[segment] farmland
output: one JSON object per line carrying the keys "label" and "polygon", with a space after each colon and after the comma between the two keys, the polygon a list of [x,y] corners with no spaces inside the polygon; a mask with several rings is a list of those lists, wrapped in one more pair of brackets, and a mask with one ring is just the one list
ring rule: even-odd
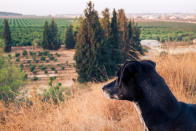
{"label": "farmland", "polygon": [[[51,18],[9,18],[8,21],[10,28],[13,42],[13,46],[24,46],[31,45],[33,40],[35,40],[35,39],[41,43],[42,39],[43,36],[42,36],[44,28],[44,22],[47,20],[50,24]],[[67,27],[73,20],[74,19],[66,19],[56,18],[55,21],[58,27],[59,34],[60,40],[63,44],[63,42],[65,38],[65,31]],[[3,28],[3,19],[0,19],[0,36],[2,36]]]}
{"label": "farmland", "polygon": [[[190,23],[169,22],[157,21],[141,21],[137,23],[141,30],[141,38],[142,40],[147,39],[155,39],[160,41],[163,42],[170,40],[171,41],[190,41],[196,38],[196,24]],[[10,26],[13,43],[13,46],[26,46],[31,45],[34,40],[38,41],[39,45],[42,41],[42,36],[44,28],[44,22],[47,20],[50,24],[51,18],[43,17],[45,18],[9,18],[8,21]],[[66,29],[70,23],[71,24],[74,20],[75,19],[67,18],[55,18],[55,21],[58,27],[58,33],[61,43],[64,43],[65,37],[65,33]],[[2,36],[3,28],[3,19],[0,19],[0,36]]]}
{"label": "farmland", "polygon": [[162,42],[168,41],[188,41],[192,40],[196,38],[196,24],[190,23],[171,22],[156,21],[144,21],[142,22],[138,22],[138,25],[141,29],[141,38],[142,40],[147,39],[154,39],[158,40]]}

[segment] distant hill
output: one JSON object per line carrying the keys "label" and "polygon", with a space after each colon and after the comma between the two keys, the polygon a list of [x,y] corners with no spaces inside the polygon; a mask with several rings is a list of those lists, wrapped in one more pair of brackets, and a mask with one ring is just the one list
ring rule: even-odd
{"label": "distant hill", "polygon": [[9,12],[0,12],[0,16],[22,16],[22,14]]}

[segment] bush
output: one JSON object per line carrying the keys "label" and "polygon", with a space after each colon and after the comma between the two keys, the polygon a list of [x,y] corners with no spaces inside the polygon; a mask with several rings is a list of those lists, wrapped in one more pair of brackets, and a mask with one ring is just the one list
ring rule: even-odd
{"label": "bush", "polygon": [[58,57],[60,57],[60,54],[56,53],[55,55]]}
{"label": "bush", "polygon": [[38,77],[34,76],[33,79],[33,81],[37,81],[38,79]]}
{"label": "bush", "polygon": [[53,55],[52,54],[48,54],[48,56],[50,60],[54,60],[55,59]]}
{"label": "bush", "polygon": [[35,68],[35,65],[31,64],[30,65],[30,71],[33,72]]}
{"label": "bush", "polygon": [[22,65],[24,64],[20,64],[20,70],[22,71],[24,66]]}
{"label": "bush", "polygon": [[64,101],[63,93],[64,89],[61,87],[61,83],[59,83],[55,86],[51,86],[48,91],[46,90],[45,89],[44,96],[44,97],[42,101],[45,101],[43,102],[48,101],[49,101],[51,98],[56,105],[57,103],[58,105],[59,101]]}
{"label": "bush", "polygon": [[5,61],[4,57],[1,56],[1,53],[0,55],[0,100],[2,100],[7,103],[11,101],[14,101],[15,97],[18,95],[18,91],[21,85],[23,84],[24,80],[24,73],[19,70],[16,66],[6,61]]}
{"label": "bush", "polygon": [[20,57],[17,57],[16,60],[16,62],[20,62]]}
{"label": "bush", "polygon": [[47,68],[45,65],[41,64],[39,66],[40,71],[41,70],[46,70]]}
{"label": "bush", "polygon": [[53,66],[52,66],[49,68],[53,71],[55,71],[57,69]]}
{"label": "bush", "polygon": [[22,54],[24,55],[22,56],[28,56],[28,54],[26,50],[24,50]]}
{"label": "bush", "polygon": [[41,56],[40,60],[43,61],[47,60],[46,59],[45,56]]}
{"label": "bush", "polygon": [[20,55],[21,54],[16,52],[15,55],[15,57],[19,57]]}
{"label": "bush", "polygon": [[47,74],[48,74],[48,70],[44,70],[44,73]]}

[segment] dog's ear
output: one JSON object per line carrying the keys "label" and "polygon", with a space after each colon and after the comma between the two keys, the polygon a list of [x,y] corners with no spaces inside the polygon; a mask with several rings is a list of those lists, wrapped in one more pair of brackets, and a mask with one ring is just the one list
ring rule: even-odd
{"label": "dog's ear", "polygon": [[134,74],[132,75],[140,73],[142,70],[142,66],[140,62],[138,61],[131,61],[131,62],[127,64],[126,68],[130,74]]}
{"label": "dog's ear", "polygon": [[147,62],[151,64],[154,68],[156,67],[156,63],[150,60],[146,60]]}

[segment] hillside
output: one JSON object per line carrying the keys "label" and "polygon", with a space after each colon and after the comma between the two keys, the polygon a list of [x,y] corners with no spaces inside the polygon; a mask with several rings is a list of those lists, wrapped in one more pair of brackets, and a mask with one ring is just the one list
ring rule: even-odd
{"label": "hillside", "polygon": [[0,12],[0,16],[22,16],[22,14],[9,12]]}

